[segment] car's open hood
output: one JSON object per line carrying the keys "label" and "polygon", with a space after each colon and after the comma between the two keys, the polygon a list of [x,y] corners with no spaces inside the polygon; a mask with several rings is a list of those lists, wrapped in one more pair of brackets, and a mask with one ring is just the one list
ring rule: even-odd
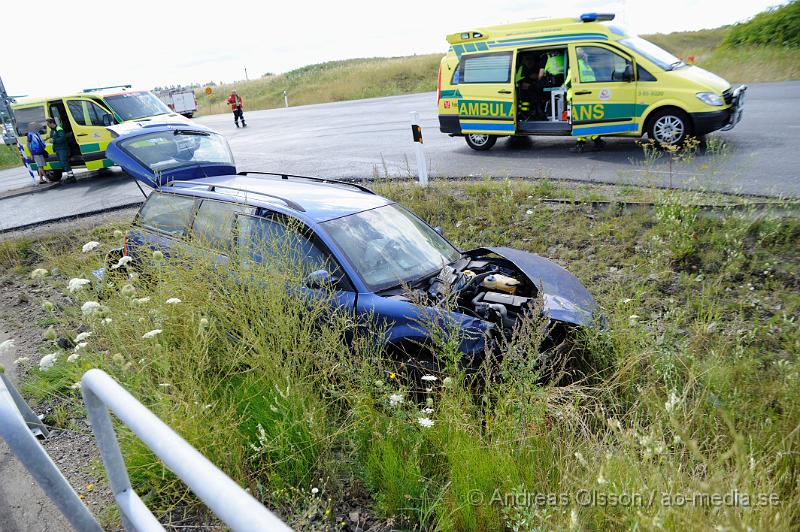
{"label": "car's open hood", "polygon": [[152,188],[158,188],[172,181],[180,180],[184,181],[213,176],[236,174],[236,169],[233,157],[227,142],[222,136],[210,129],[197,124],[175,123],[128,122],[107,128],[117,137],[108,146],[106,156],[122,168],[136,180]]}
{"label": "car's open hood", "polygon": [[578,279],[564,268],[545,258],[535,254],[505,247],[490,247],[488,248],[479,248],[466,252],[471,257],[478,257],[493,253],[513,263],[537,288],[543,296],[544,313],[552,319],[579,325],[591,325],[598,307],[591,295]]}

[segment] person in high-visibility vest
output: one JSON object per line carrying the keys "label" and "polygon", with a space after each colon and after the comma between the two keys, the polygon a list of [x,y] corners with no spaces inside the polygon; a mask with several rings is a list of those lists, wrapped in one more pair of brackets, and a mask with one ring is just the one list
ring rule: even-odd
{"label": "person in high-visibility vest", "polygon": [[546,86],[560,86],[564,83],[565,60],[563,51],[550,52],[544,66],[540,69],[538,77],[540,81],[545,78],[551,82]]}
{"label": "person in high-visibility vest", "polygon": [[245,121],[243,113],[243,99],[238,94],[236,90],[232,90],[230,97],[227,99],[227,103],[231,106],[233,112],[235,124],[238,129],[239,126],[239,121],[241,118],[242,127],[247,127]]}
{"label": "person in high-visibility vest", "polygon": [[[577,48],[578,62],[579,82],[593,82],[597,80],[593,70],[588,63],[588,59],[586,53],[582,48]],[[567,73],[565,84],[567,101],[574,110],[573,101],[574,92],[572,84],[572,67],[570,66]],[[577,153],[583,153],[587,137],[581,136],[576,137],[576,145],[570,151]],[[592,135],[591,138],[594,143],[594,149],[599,151],[605,147],[605,143],[599,135]]]}
{"label": "person in high-visibility vest", "polygon": [[534,56],[530,55],[523,55],[515,76],[515,82],[518,92],[519,111],[523,115],[527,115],[531,109],[531,103],[533,103],[533,116],[536,117],[541,114],[541,106],[536,89],[538,82],[536,75],[536,62]]}
{"label": "person in high-visibility vest", "polygon": [[51,131],[50,132],[53,149],[65,175],[64,182],[68,183],[75,182],[76,180],[69,162],[69,136],[73,133],[66,133],[60,125],[59,127],[53,118],[47,118],[46,122]]}

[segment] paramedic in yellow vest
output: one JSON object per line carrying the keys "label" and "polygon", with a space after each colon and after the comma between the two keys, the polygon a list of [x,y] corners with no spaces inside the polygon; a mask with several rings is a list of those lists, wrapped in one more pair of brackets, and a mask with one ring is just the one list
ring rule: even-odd
{"label": "paramedic in yellow vest", "polygon": [[536,70],[536,62],[534,56],[530,55],[523,55],[521,63],[517,70],[515,77],[515,82],[518,92],[519,109],[521,113],[530,113],[531,102],[533,103],[534,111],[533,117],[539,116],[541,106],[536,89],[537,85]]}
{"label": "paramedic in yellow vest", "polygon": [[[589,65],[587,56],[585,51],[581,47],[577,48],[579,78],[581,82],[592,82],[596,80],[593,70]],[[565,85],[567,90],[566,97],[567,101],[572,109],[571,113],[574,119],[575,114],[573,104],[572,106],[574,92],[572,84],[572,67],[570,66],[567,75]],[[586,137],[578,136],[576,139],[576,146],[570,150],[576,153],[580,153],[584,151]],[[594,135],[590,137],[594,143],[594,148],[597,152],[605,147],[605,141],[602,140],[599,135]]]}
{"label": "paramedic in yellow vest", "polygon": [[565,61],[564,56],[565,51],[553,51],[555,52],[550,52],[544,67],[540,68],[538,77],[539,81],[545,79],[546,83],[542,84],[543,87],[551,86],[556,87],[560,87],[564,82]]}

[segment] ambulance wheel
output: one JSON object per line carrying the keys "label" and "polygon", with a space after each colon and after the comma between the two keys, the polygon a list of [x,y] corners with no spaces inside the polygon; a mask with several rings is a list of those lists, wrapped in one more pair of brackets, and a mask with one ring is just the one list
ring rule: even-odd
{"label": "ambulance wheel", "polygon": [[46,177],[49,181],[53,182],[57,182],[61,180],[63,172],[62,170],[50,170],[45,172]]}
{"label": "ambulance wheel", "polygon": [[497,136],[485,134],[469,134],[465,136],[465,140],[469,147],[478,151],[485,151],[491,149],[495,144],[497,140]]}
{"label": "ambulance wheel", "polygon": [[681,145],[691,133],[692,125],[688,115],[678,109],[664,109],[655,113],[650,119],[647,131],[649,138],[654,140],[658,145]]}

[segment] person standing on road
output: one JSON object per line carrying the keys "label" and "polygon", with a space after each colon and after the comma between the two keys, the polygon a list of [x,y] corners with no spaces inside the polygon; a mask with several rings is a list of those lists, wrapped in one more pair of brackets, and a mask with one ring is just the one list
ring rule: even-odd
{"label": "person standing on road", "polygon": [[47,124],[51,131],[51,138],[54,151],[63,170],[66,174],[65,183],[75,182],[75,178],[69,163],[69,151],[68,136],[61,126],[58,126],[56,122],[53,118],[47,118]]}
{"label": "person standing on road", "polygon": [[31,154],[36,165],[39,179],[38,184],[44,184],[48,182],[45,176],[44,167],[46,163],[46,146],[44,141],[38,131],[39,127],[39,123],[35,122],[31,122],[28,128],[28,132],[26,136],[28,149]]}
{"label": "person standing on road", "polygon": [[239,121],[241,118],[242,127],[246,127],[245,120],[243,114],[243,99],[238,95],[236,90],[232,90],[231,94],[227,101],[228,104],[231,105],[234,117],[234,121],[238,129],[239,126]]}

